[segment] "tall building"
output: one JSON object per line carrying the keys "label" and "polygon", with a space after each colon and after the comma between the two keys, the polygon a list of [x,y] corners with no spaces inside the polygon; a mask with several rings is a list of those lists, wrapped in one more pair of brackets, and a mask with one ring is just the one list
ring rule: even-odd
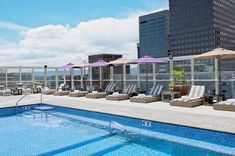
{"label": "tall building", "polygon": [[137,45],[138,51],[138,57],[145,56],[143,55],[148,55],[156,57],[163,57],[167,56],[169,47],[168,45],[169,25],[169,13],[168,9],[163,11],[157,12],[142,16],[139,17],[139,44]]}
{"label": "tall building", "polygon": [[218,47],[230,49],[235,46],[235,15],[235,0],[169,0],[170,16],[170,53],[174,56],[178,56],[193,55],[200,54],[205,52],[210,51]]}
{"label": "tall building", "polygon": [[[98,54],[96,55],[92,55],[88,56],[88,62],[91,63],[95,62],[99,60],[102,60],[108,62],[115,60],[122,57],[122,55],[116,54]],[[103,67],[103,79],[108,79],[110,75],[110,67]],[[98,68],[94,68],[92,71],[93,75],[93,79],[99,79],[99,70]],[[121,74],[123,70],[122,71],[122,66],[115,66],[114,69],[114,74]],[[130,66],[126,66],[126,72],[129,73],[130,73]]]}

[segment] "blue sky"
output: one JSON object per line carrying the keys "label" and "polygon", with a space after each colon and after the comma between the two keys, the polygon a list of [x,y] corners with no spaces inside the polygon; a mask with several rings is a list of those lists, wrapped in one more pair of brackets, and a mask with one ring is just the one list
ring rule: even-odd
{"label": "blue sky", "polygon": [[[60,24],[64,25],[68,24],[72,26],[82,21],[104,17],[112,17],[121,18],[127,14],[133,12],[137,11],[150,10],[157,8],[164,8],[168,6],[168,0],[0,0],[0,21],[3,21],[20,25],[31,28],[36,27],[43,25],[50,24]],[[6,29],[0,28],[1,38],[13,39],[18,39],[16,31],[11,31]]]}
{"label": "blue sky", "polygon": [[[23,63],[36,62],[39,64],[44,64],[50,62],[55,62],[60,63],[58,60],[64,59],[65,61],[72,62],[83,59],[88,55],[96,53],[116,53],[121,51],[124,56],[132,57],[136,56],[136,44],[138,41],[138,16],[147,13],[168,8],[168,0],[0,0],[0,56],[1,54],[0,62],[4,65],[7,63]],[[55,56],[55,52],[59,56],[52,61],[52,56]],[[6,60],[10,58],[12,61]]]}

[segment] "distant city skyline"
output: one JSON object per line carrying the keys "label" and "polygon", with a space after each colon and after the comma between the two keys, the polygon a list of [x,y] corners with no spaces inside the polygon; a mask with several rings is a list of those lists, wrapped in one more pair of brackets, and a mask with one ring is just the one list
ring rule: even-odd
{"label": "distant city skyline", "polygon": [[118,1],[102,0],[98,0],[90,2],[79,0],[72,0],[68,1],[64,0],[43,0],[39,1],[23,0],[0,0],[0,43],[1,65],[41,65],[45,64],[52,65],[60,65],[68,62],[79,63],[79,61],[87,59],[87,55],[101,53],[115,53],[122,52],[123,57],[132,58],[137,56],[136,44],[138,41],[138,16],[168,8],[168,0],[122,0]]}

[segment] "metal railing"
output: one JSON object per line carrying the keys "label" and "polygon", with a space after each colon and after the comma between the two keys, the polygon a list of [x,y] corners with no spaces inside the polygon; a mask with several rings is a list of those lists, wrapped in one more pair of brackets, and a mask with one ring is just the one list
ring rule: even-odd
{"label": "metal railing", "polygon": [[110,134],[113,134],[114,132],[113,129],[115,128],[112,128],[112,125],[118,126],[116,127],[120,129],[119,130],[118,132],[116,131],[115,133],[117,134],[119,131],[119,133],[122,132],[124,133],[125,138],[127,138],[127,134],[128,132],[124,127],[124,126],[114,121],[111,121],[109,124],[109,130]]}
{"label": "metal railing", "polygon": [[19,102],[25,98],[28,94],[27,92],[24,96],[19,99],[16,103],[16,109],[15,114],[18,114],[18,106]]}

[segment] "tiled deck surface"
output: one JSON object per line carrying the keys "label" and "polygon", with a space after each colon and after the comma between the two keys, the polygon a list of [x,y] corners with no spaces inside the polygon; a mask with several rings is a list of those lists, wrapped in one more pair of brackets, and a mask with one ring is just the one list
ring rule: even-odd
{"label": "tiled deck surface", "polygon": [[[88,110],[126,116],[139,118],[143,119],[163,122],[196,127],[213,130],[227,132],[235,134],[235,112],[221,111],[213,110],[213,107],[209,106],[201,106],[193,108],[175,107],[171,106],[167,103],[157,102],[146,104],[132,103],[128,100],[116,102],[117,101],[109,101],[104,99],[88,99],[84,97],[75,97],[61,96],[61,97],[49,95],[43,95],[43,103],[51,104],[55,105],[81,109],[84,110]],[[4,107],[15,106],[16,101],[23,96],[9,96],[7,97],[0,97],[0,107]],[[40,103],[40,94],[28,95],[25,99],[21,101],[19,105],[23,105],[36,103]]]}

